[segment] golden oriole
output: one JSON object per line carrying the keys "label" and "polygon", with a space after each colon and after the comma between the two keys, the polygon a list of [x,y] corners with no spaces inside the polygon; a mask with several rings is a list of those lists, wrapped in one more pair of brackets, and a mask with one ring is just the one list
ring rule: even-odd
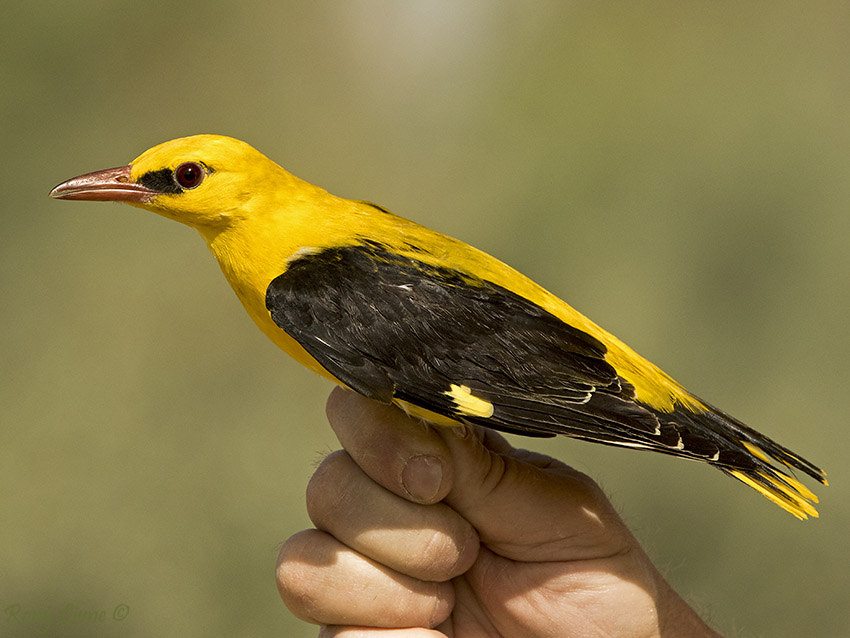
{"label": "golden oriole", "polygon": [[547,437],[561,434],[599,443],[653,451],[705,462],[742,481],[800,519],[816,515],[817,497],[786,470],[797,469],[826,485],[825,472],[803,458],[691,394],[661,370],[536,283],[496,259],[464,243],[397,216],[372,203],[339,198],[292,175],[247,144],[224,136],[200,135],[168,141],[145,152],[127,166],[94,172],[66,181],[50,191],[53,198],[125,202],[191,226],[201,234],[244,307],[261,330],[296,361],[338,383],[375,400],[394,405],[438,425],[475,424],[517,434]]}

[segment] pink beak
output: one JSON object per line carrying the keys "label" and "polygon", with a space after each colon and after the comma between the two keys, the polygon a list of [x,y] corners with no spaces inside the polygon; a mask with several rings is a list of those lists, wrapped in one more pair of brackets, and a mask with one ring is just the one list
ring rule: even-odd
{"label": "pink beak", "polygon": [[160,193],[132,181],[130,176],[131,166],[123,166],[89,173],[70,179],[60,184],[50,191],[49,195],[56,199],[145,203]]}

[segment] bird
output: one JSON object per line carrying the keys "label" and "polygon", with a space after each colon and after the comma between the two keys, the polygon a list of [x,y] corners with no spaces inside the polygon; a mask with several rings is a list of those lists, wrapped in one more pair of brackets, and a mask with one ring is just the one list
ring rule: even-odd
{"label": "bird", "polygon": [[536,437],[564,436],[614,446],[651,451],[706,463],[752,488],[799,519],[818,516],[816,495],[795,477],[794,469],[827,486],[826,472],[799,455],[689,392],[670,376],[546,289],[496,258],[465,243],[394,214],[374,203],[340,198],[293,175],[245,142],[221,135],[193,135],[158,144],[124,166],[84,174],[61,183],[48,193],[55,199],[124,202],[192,227],[201,235],[248,314],[269,339],[303,366],[370,399],[393,405],[422,420],[445,427],[482,426],[504,432]]}

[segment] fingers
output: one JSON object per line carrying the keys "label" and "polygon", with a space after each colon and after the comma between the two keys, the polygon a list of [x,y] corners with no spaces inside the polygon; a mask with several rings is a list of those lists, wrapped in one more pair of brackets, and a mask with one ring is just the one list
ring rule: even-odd
{"label": "fingers", "polygon": [[433,627],[447,619],[454,604],[453,589],[448,580],[470,568],[480,546],[473,527],[445,504],[421,505],[442,499],[452,482],[445,443],[430,428],[407,420],[401,412],[346,393],[336,392],[328,403],[328,415],[341,441],[360,458],[360,467],[346,451],[330,454],[316,471],[307,489],[308,512],[318,529],[302,532],[289,539],[282,549],[278,560],[277,583],[284,602],[299,618],[319,624],[337,626],[325,630],[326,635],[358,635],[359,627]]}
{"label": "fingers", "polygon": [[318,529],[299,533],[284,545],[279,558],[277,581],[283,600],[297,616],[314,623],[335,626],[326,630],[327,635],[356,636],[359,627],[399,628],[410,627],[433,628],[444,622],[452,611],[456,591],[449,579],[463,573],[473,580],[480,575],[476,560],[484,544],[494,560],[487,563],[502,569],[519,560],[533,572],[535,564],[603,559],[626,554],[638,545],[596,485],[588,477],[548,457],[513,449],[504,438],[490,430],[428,426],[396,409],[365,399],[349,391],[335,390],[328,403],[328,418],[345,450],[330,455],[317,470],[308,489],[308,511]]}
{"label": "fingers", "polygon": [[284,545],[278,558],[277,583],[284,602],[295,615],[308,622],[325,625],[355,625],[371,627],[434,627],[448,617],[454,603],[453,589],[449,583],[426,582],[401,574],[381,565],[350,549],[328,534],[317,530],[306,530],[290,538]]}
{"label": "fingers", "polygon": [[466,571],[475,560],[479,546],[477,534],[468,522],[445,504],[437,504],[426,506],[415,504],[383,488],[368,477],[346,452],[338,451],[328,456],[313,475],[307,490],[307,505],[310,518],[318,529],[325,531],[350,548],[395,571],[423,580],[446,581]]}

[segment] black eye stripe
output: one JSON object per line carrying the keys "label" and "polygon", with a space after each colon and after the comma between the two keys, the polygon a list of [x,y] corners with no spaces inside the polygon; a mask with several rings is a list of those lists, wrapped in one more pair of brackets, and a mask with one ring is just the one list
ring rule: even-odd
{"label": "black eye stripe", "polygon": [[170,169],[165,168],[157,171],[150,171],[144,174],[139,178],[138,183],[150,189],[162,193],[177,194],[183,191],[174,180],[174,172]]}

